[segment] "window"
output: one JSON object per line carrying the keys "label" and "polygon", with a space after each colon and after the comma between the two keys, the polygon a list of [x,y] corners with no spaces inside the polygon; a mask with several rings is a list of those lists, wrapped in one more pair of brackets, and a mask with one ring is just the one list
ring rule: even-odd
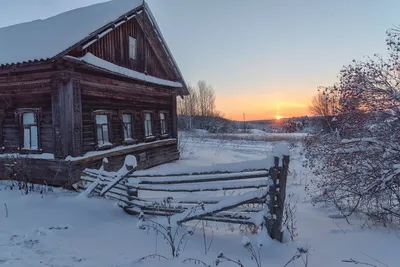
{"label": "window", "polygon": [[124,135],[124,140],[127,141],[133,140],[133,123],[132,114],[127,113],[123,113],[122,116],[123,131]]}
{"label": "window", "polygon": [[23,108],[16,110],[16,116],[19,123],[20,129],[20,148],[23,150],[40,150],[40,141],[39,143],[40,135],[40,129],[39,125],[40,117],[40,109]]}
{"label": "window", "polygon": [[109,115],[105,113],[95,113],[96,134],[97,140],[97,146],[100,147],[108,146],[112,146],[112,144],[110,141],[110,130],[109,119]]}
{"label": "window", "polygon": [[130,59],[134,59],[133,60],[137,59],[137,42],[136,38],[129,36],[129,55]]}
{"label": "window", "polygon": [[167,113],[163,112],[160,112],[160,123],[161,131],[161,135],[164,135],[168,133],[167,122]]}
{"label": "window", "polygon": [[152,128],[152,114],[149,112],[145,112],[144,115],[144,119],[145,133],[145,137],[148,137],[153,135]]}
{"label": "window", "polygon": [[38,126],[36,114],[32,112],[22,113],[23,133],[23,147],[24,149],[37,150],[39,149],[38,143]]}

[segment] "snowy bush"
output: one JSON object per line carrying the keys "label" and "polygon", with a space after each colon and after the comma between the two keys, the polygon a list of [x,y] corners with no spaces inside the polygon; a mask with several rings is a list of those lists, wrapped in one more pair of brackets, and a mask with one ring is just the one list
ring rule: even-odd
{"label": "snowy bush", "polygon": [[286,133],[295,133],[297,130],[297,126],[296,122],[292,119],[290,119],[286,121],[283,125],[283,131]]}
{"label": "snowy bush", "polygon": [[320,177],[316,182],[319,190],[314,196],[315,202],[324,202],[337,208],[341,215],[347,217],[355,213],[367,215],[368,220],[385,224],[400,226],[400,100],[398,96],[400,89],[399,61],[400,43],[400,30],[389,30],[388,39],[389,58],[385,59],[377,55],[364,62],[355,61],[341,70],[339,82],[333,87],[327,88],[325,93],[340,97],[336,110],[337,127],[335,133],[309,137],[306,143],[307,153],[311,166],[316,174]]}

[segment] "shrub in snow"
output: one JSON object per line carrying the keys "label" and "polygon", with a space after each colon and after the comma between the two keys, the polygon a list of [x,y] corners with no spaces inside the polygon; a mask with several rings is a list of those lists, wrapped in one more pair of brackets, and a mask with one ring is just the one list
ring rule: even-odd
{"label": "shrub in snow", "polygon": [[[244,247],[249,254],[251,258],[251,259],[255,264],[257,267],[261,267],[262,266],[261,255],[261,249],[263,245],[261,240],[260,239],[257,245],[258,246],[253,246],[252,242],[251,241],[247,236],[243,236],[241,242]],[[217,259],[215,262],[216,267],[222,263],[228,263],[232,264],[232,263],[237,265],[240,267],[245,267],[241,261],[240,259],[236,260],[231,259],[233,258],[228,257],[221,252],[221,253],[218,254]]]}
{"label": "shrub in snow", "polygon": [[309,259],[309,247],[303,246],[297,248],[296,252],[291,258],[284,266],[284,267],[291,266],[292,263],[294,267],[299,265],[295,265],[296,261],[301,259],[302,265],[300,266],[308,267]]}
{"label": "shrub in snow", "polygon": [[243,246],[246,246],[250,244],[251,243],[249,238],[247,236],[243,236],[242,241],[241,241]]}
{"label": "shrub in snow", "polygon": [[8,178],[11,182],[7,187],[12,190],[16,188],[26,195],[32,192],[36,192],[42,194],[47,194],[45,193],[50,192],[54,189],[46,185],[47,184],[41,185],[33,183],[39,179],[33,179],[32,175],[38,176],[46,171],[43,166],[42,168],[35,166],[34,170],[32,166],[34,166],[33,159],[28,156],[30,155],[8,154],[3,160],[9,164],[5,171],[6,178]]}
{"label": "shrub in snow", "polygon": [[283,125],[283,131],[286,133],[295,133],[297,130],[297,126],[296,122],[292,119],[290,119],[286,121]]}
{"label": "shrub in snow", "polygon": [[339,82],[335,86],[326,89],[326,94],[339,95],[336,118],[337,128],[335,133],[310,137],[307,141],[307,155],[314,172],[320,177],[315,182],[319,189],[317,193],[313,195],[316,202],[323,202],[336,207],[340,214],[345,217],[355,213],[362,213],[375,222],[379,222],[385,225],[400,225],[400,171],[398,167],[400,162],[400,100],[396,97],[400,89],[400,78],[398,74],[400,63],[400,29],[389,30],[387,42],[390,57],[384,58],[376,55],[365,62],[354,61],[342,69]]}
{"label": "shrub in snow", "polygon": [[[172,198],[168,197],[160,203],[154,207],[154,211],[160,210],[165,211],[166,219],[166,223],[159,222],[145,217],[142,212],[139,216],[139,221],[136,226],[141,230],[148,231],[153,231],[162,237],[166,242],[169,246],[171,250],[171,254],[172,258],[178,258],[181,250],[181,247],[187,237],[194,234],[194,227],[189,229],[183,229],[183,225],[171,225],[171,218],[174,213],[172,211],[173,208],[171,204]],[[154,254],[142,258],[139,260],[144,260],[155,256],[159,258],[167,258],[160,255],[154,255]]]}
{"label": "shrub in snow", "polygon": [[287,242],[290,240],[294,241],[294,240],[298,235],[297,228],[296,223],[297,225],[297,221],[295,216],[297,209],[298,198],[296,201],[293,201],[293,196],[292,194],[288,194],[286,198],[285,203],[283,218],[282,226],[283,234],[283,242]]}

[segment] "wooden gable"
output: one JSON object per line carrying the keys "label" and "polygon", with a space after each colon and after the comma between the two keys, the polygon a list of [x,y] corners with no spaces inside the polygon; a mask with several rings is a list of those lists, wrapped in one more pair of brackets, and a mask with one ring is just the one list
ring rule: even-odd
{"label": "wooden gable", "polygon": [[[85,54],[90,53],[97,57],[112,63],[116,65],[159,78],[169,80],[179,80],[179,76],[175,72],[168,60],[168,57],[163,50],[162,45],[155,34],[150,22],[144,11],[133,18],[100,37],[96,37],[98,40],[90,44],[94,40],[88,40],[87,45],[83,44],[80,49],[72,51],[68,54],[75,57],[83,57]],[[136,59],[131,59],[129,55],[129,36],[136,38],[137,46],[137,55]]]}

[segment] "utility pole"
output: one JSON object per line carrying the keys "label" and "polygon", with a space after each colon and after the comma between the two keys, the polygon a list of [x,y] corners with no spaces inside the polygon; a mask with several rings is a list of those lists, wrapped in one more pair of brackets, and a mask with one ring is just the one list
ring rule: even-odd
{"label": "utility pole", "polygon": [[246,122],[245,116],[245,113],[243,113],[243,123],[244,133],[248,132],[247,131]]}

